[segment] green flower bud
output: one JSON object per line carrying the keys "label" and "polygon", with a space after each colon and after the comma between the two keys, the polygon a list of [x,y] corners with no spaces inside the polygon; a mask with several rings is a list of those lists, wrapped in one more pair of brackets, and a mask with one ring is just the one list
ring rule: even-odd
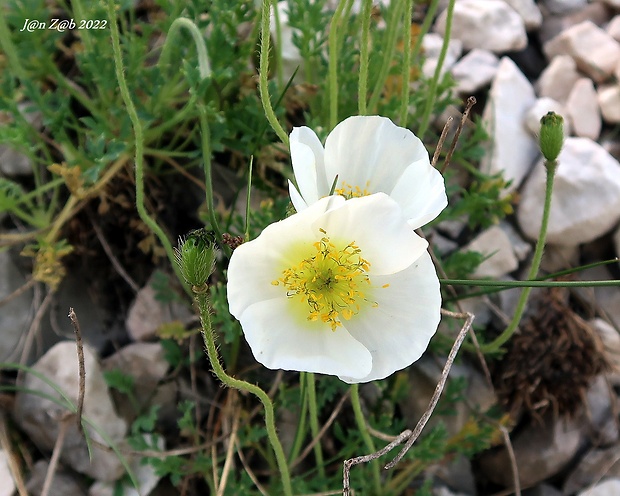
{"label": "green flower bud", "polygon": [[539,137],[539,143],[541,151],[547,161],[555,161],[559,155],[563,146],[564,139],[563,124],[563,117],[560,115],[553,112],[549,112],[541,118],[541,127]]}
{"label": "green flower bud", "polygon": [[216,255],[216,249],[214,239],[210,232],[204,229],[199,229],[190,232],[186,238],[179,238],[179,245],[175,250],[175,258],[184,279],[191,286],[193,291],[197,293],[206,291],[208,279],[213,272],[215,267]]}

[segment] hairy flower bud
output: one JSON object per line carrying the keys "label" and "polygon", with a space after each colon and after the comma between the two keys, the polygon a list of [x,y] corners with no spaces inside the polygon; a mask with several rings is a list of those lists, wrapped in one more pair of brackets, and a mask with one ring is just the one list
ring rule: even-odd
{"label": "hairy flower bud", "polygon": [[199,229],[190,232],[186,238],[179,238],[179,246],[175,249],[176,261],[187,284],[191,285],[194,292],[200,292],[206,289],[206,285],[209,277],[213,272],[215,267],[216,251],[214,242],[209,232],[204,229]]}
{"label": "hairy flower bud", "polygon": [[539,138],[539,145],[542,153],[547,161],[555,161],[559,155],[563,146],[564,139],[563,126],[563,117],[560,115],[553,112],[549,112],[541,118],[541,126]]}

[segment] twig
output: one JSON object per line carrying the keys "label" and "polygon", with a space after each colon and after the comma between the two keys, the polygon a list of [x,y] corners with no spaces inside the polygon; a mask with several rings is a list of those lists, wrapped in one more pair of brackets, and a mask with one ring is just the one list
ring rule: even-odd
{"label": "twig", "polygon": [[[451,126],[453,120],[454,120],[452,116],[449,116],[444,126],[434,153],[431,162],[431,166],[435,167],[444,144],[447,137],[448,132]],[[441,172],[443,173],[443,169]]]}
{"label": "twig", "polygon": [[76,415],[78,431],[83,434],[82,423],[82,416],[85,393],[85,365],[84,352],[80,326],[77,316],[72,307],[70,307],[68,315],[74,328],[76,339],[79,369],[79,392]]}
{"label": "twig", "polygon": [[40,328],[41,321],[47,309],[51,303],[55,292],[51,289],[41,303],[35,314],[32,322],[26,334],[26,338],[24,344],[19,363],[23,365],[25,364],[30,353],[34,338]]}
{"label": "twig", "polygon": [[7,464],[16,486],[19,496],[29,496],[22,475],[18,458],[13,451],[11,443],[8,437],[6,428],[5,417],[2,410],[0,410],[0,449],[4,451],[7,455]]}
{"label": "twig", "polygon": [[220,484],[217,490],[217,496],[224,496],[228,477],[231,469],[234,450],[239,424],[239,420],[241,409],[236,406],[236,398],[234,398],[232,402],[236,411],[234,415],[232,428],[228,442],[228,447],[225,462],[222,471]]}
{"label": "twig", "polygon": [[407,429],[400,434],[390,443],[380,450],[374,453],[357,457],[352,459],[345,460],[343,472],[343,496],[349,496],[351,492],[349,478],[350,480],[350,469],[355,465],[372,461],[382,456],[404,442],[408,438],[412,435],[412,431]]}
{"label": "twig", "polygon": [[475,97],[471,96],[467,99],[467,103],[461,117],[461,120],[457,129],[450,148],[447,155],[442,168],[440,171],[443,174],[449,164],[461,133],[467,119],[472,108],[476,103]]}
{"label": "twig", "polygon": [[258,480],[256,476],[251,469],[247,463],[244,456],[239,443],[238,439],[235,439],[235,445],[237,450],[237,454],[243,466],[245,471],[261,494],[264,496],[269,496],[269,494],[263,487]]}
{"label": "twig", "polygon": [[499,425],[499,428],[502,434],[510,462],[514,485],[514,490],[515,496],[521,496],[521,492],[519,476],[518,467],[516,459],[510,438],[508,431],[503,425]]}
{"label": "twig", "polygon": [[126,271],[115,256],[105,238],[101,229],[93,217],[90,209],[87,209],[87,213],[94,231],[104,251],[115,269],[125,282],[130,286],[134,293],[138,292],[140,288],[137,284]]}
{"label": "twig", "polygon": [[305,457],[309,455],[312,450],[314,446],[323,436],[327,430],[335,420],[343,406],[345,402],[349,396],[351,390],[348,390],[341,398],[328,419],[319,431],[317,435],[306,447],[302,452],[291,464],[291,469],[298,465]]}
{"label": "twig", "polygon": [[351,467],[358,464],[370,462],[382,456],[407,440],[404,446],[395,458],[383,467],[387,470],[393,468],[402,458],[412,446],[420,435],[434,410],[438,402],[448,377],[452,365],[461,345],[470,329],[474,319],[474,315],[468,312],[460,313],[456,313],[441,309],[441,314],[455,318],[466,319],[455,341],[447,359],[439,381],[434,392],[427,409],[418,422],[414,430],[406,430],[396,437],[396,439],[380,450],[374,453],[350,459],[344,461],[343,476],[343,496],[349,496],[351,491],[349,480],[350,471]]}
{"label": "twig", "polygon": [[429,406],[418,422],[411,436],[405,446],[395,458],[384,467],[387,469],[391,469],[397,464],[416,441],[428,421],[438,402],[446,382],[452,365],[460,347],[471,327],[475,316],[468,312],[460,313],[456,313],[441,309],[441,314],[455,318],[465,318],[466,320],[457,337],[450,352],[438,383],[429,404]]}
{"label": "twig", "polygon": [[18,288],[8,295],[0,299],[0,307],[8,303],[15,298],[16,298],[25,292],[29,289],[33,287],[36,282],[35,278],[31,278]]}
{"label": "twig", "polygon": [[60,421],[60,425],[58,435],[53,450],[42,489],[40,494],[43,496],[48,496],[58,464],[59,459],[66,436],[70,421],[73,415],[69,413],[64,416]]}

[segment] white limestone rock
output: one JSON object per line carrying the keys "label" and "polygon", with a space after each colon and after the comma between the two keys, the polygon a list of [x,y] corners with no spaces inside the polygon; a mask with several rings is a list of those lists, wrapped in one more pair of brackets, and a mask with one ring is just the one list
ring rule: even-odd
{"label": "white limestone rock", "polygon": [[[133,457],[129,459],[130,467],[137,480],[138,489],[129,481],[125,481],[121,482],[120,494],[123,496],[148,496],[156,487],[163,476],[156,474],[156,469],[150,464],[145,464],[142,457]],[[114,496],[119,494],[116,483],[109,482],[97,481],[89,488],[88,496]],[[142,436],[146,444],[153,447],[154,450],[161,451],[165,451],[165,439],[159,436],[156,441],[153,436],[149,434],[143,434]]]}
{"label": "white limestone rock", "polygon": [[16,490],[16,486],[14,481],[12,475],[9,465],[9,460],[8,455],[5,451],[0,449],[0,496],[12,496]]}
{"label": "white limestone rock", "polygon": [[[459,0],[454,7],[451,37],[462,41],[464,49],[483,48],[498,53],[523,50],[527,45],[527,37],[524,22],[520,15],[501,0]],[[444,10],[438,17],[434,27],[435,31],[444,36],[446,26],[447,10]]]}
{"label": "white limestone rock", "polygon": [[[427,78],[433,77],[438,63],[438,59],[443,46],[444,38],[436,33],[430,33],[424,36],[422,43],[426,59],[423,64],[422,71]],[[461,42],[457,39],[451,39],[448,44],[448,49],[440,72],[442,76],[452,67],[462,54],[463,47]]]}
{"label": "white limestone rock", "polygon": [[476,48],[472,50],[462,58],[451,68],[451,72],[457,83],[456,90],[459,94],[466,95],[470,95],[477,92],[489,84],[493,79],[496,73],[499,62],[499,58],[490,51]]}
{"label": "white limestone rock", "polygon": [[481,171],[492,174],[503,171],[505,180],[512,180],[512,184],[508,187],[507,192],[514,191],[520,184],[531,168],[539,152],[537,142],[530,134],[523,123],[527,111],[532,107],[536,99],[533,87],[512,60],[507,57],[502,57],[497,72],[492,84],[487,102],[483,112],[483,123],[488,133],[493,139],[481,163]]}
{"label": "white limestone rock", "polygon": [[[585,287],[575,289],[582,300],[594,308],[600,309],[601,313],[615,328],[620,330],[620,293],[617,286],[603,286],[591,288]],[[578,280],[585,281],[608,281],[616,278],[609,268],[604,266],[598,266],[580,271],[577,276]]]}
{"label": "white limestone rock", "polygon": [[618,227],[618,228],[615,232],[613,239],[615,248],[616,256],[620,258],[620,227]]}
{"label": "white limestone rock", "polygon": [[525,123],[534,138],[539,135],[541,124],[540,122],[541,118],[551,111],[556,113],[564,118],[564,123],[563,130],[565,137],[570,136],[571,126],[570,120],[566,119],[567,115],[566,108],[558,102],[548,97],[544,97],[536,100],[534,104],[527,112],[525,118]]}
{"label": "white limestone rock", "polygon": [[[106,372],[116,369],[120,370],[123,374],[130,376],[134,379],[134,388],[133,395],[138,406],[142,409],[146,408],[154,390],[165,375],[170,365],[165,359],[163,347],[160,342],[150,343],[139,342],[127,345],[102,361],[102,369]],[[130,423],[136,415],[135,406],[126,401],[122,401],[122,396],[119,398],[113,393],[118,405],[118,413]]]}
{"label": "white limestone rock", "polygon": [[576,136],[587,138],[597,141],[600,136],[602,125],[601,112],[596,91],[591,79],[587,78],[580,78],[573,87],[566,103],[566,108],[567,114],[572,124],[573,132]]}
{"label": "white limestone rock", "polygon": [[551,13],[556,14],[562,15],[569,14],[576,11],[583,9],[587,4],[589,0],[542,0],[541,2]]}
{"label": "white limestone rock", "polygon": [[[427,428],[431,428],[439,422],[444,424],[450,436],[457,435],[469,420],[472,406],[478,411],[485,412],[498,402],[494,391],[487,383],[483,375],[472,367],[458,363],[453,365],[450,374],[451,379],[462,378],[467,386],[463,393],[468,399],[468,406],[463,402],[454,402],[453,411],[448,415],[432,415]],[[407,425],[415,425],[428,407],[429,401],[437,385],[445,359],[441,359],[441,363],[429,356],[424,356],[405,372],[407,378],[406,383],[411,394],[405,395],[399,402]]]}
{"label": "white limestone rock", "polygon": [[599,88],[598,91],[598,101],[603,119],[606,123],[615,124],[620,123],[620,85],[612,85]]}
{"label": "white limestone rock", "polygon": [[609,323],[599,317],[588,322],[597,333],[600,338],[603,345],[603,351],[604,355],[611,367],[607,375],[613,385],[616,386],[620,385],[620,333]]}
{"label": "white limestone rock", "polygon": [[505,221],[501,221],[499,225],[503,232],[507,235],[512,247],[512,249],[516,257],[520,261],[524,261],[532,250],[532,246],[529,242],[525,241],[517,231],[512,225]]}
{"label": "white limestone rock", "polygon": [[[543,420],[539,419],[531,420],[512,436],[512,443],[519,474],[520,483],[522,487],[531,487],[555,475],[570,463],[581,445],[582,431],[582,423],[574,419],[559,418],[555,420],[547,418]],[[513,481],[510,458],[504,447],[494,450],[490,450],[480,456],[479,465],[482,472],[494,482],[506,487],[512,487]]]}
{"label": "white limestone rock", "polygon": [[[601,145],[587,138],[567,138],[558,160],[559,164],[555,177],[547,237],[548,243],[563,245],[576,245],[591,241],[609,231],[620,219],[620,164]],[[517,214],[518,221],[523,232],[531,239],[536,239],[539,233],[544,200],[545,180],[545,168],[541,159],[530,175],[523,188]]]}
{"label": "white limestone rock", "polygon": [[480,234],[464,247],[462,251],[476,251],[488,257],[476,270],[472,275],[473,278],[484,278],[488,277],[493,278],[500,277],[518,269],[518,260],[514,252],[512,244],[507,234],[498,226],[492,226]]}
{"label": "white limestone rock", "polygon": [[620,43],[620,15],[616,15],[610,21],[606,28],[607,33],[613,38]]}
{"label": "white limestone rock", "polygon": [[163,303],[156,298],[156,293],[152,286],[153,277],[151,278],[144,287],[140,289],[130,307],[125,324],[128,332],[132,339],[136,341],[147,341],[156,337],[158,329],[166,323],[176,320],[184,321],[191,317],[191,313],[186,306],[175,302],[169,303]]}
{"label": "white limestone rock", "polygon": [[[17,392],[14,410],[14,419],[41,450],[52,451],[57,438],[61,422],[68,410],[51,400],[38,395],[29,394],[24,391],[33,390],[58,399],[62,404],[63,399],[52,387],[30,373],[25,373],[23,391]],[[86,379],[83,415],[88,418],[115,443],[123,441],[127,428],[125,421],[116,414],[106,383],[96,357],[89,347],[84,347],[85,380]],[[61,461],[76,471],[98,480],[111,481],[116,480],[125,472],[117,455],[91,445],[92,459],[90,458],[86,442],[73,420],[68,427],[61,455]],[[32,369],[56,384],[75,405],[79,394],[79,373],[76,346],[73,341],[64,341],[56,344],[32,366]],[[102,437],[93,429],[87,425],[88,435],[100,443],[106,443]]]}
{"label": "white limestone rock", "polygon": [[524,22],[526,30],[529,31],[539,28],[541,26],[543,17],[539,7],[533,0],[503,0],[520,15]]}
{"label": "white limestone rock", "polygon": [[539,96],[552,98],[562,104],[566,102],[575,83],[580,77],[574,59],[568,55],[559,55],[552,58],[548,66],[544,69],[535,85]]}
{"label": "white limestone rock", "polygon": [[620,492],[620,478],[616,478],[612,479],[608,479],[604,481],[599,483],[593,487],[585,490],[579,493],[578,492],[578,496],[617,496]]}
{"label": "white limestone rock", "polygon": [[[62,469],[62,464],[54,469],[54,475],[47,494],[55,496],[83,496],[86,489],[82,481],[80,481],[74,472]],[[41,496],[49,468],[49,462],[41,458],[32,466],[26,482],[26,490],[28,495],[35,496]]]}
{"label": "white limestone rock", "polygon": [[620,44],[605,31],[590,21],[584,21],[565,30],[543,45],[544,51],[549,58],[559,55],[569,55],[574,58],[578,68],[597,82],[602,82],[610,78],[620,58]]}

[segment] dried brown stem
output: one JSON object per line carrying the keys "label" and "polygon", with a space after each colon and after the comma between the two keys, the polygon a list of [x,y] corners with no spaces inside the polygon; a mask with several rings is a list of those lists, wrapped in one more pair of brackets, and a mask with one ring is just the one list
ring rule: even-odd
{"label": "dried brown stem", "polygon": [[468,312],[460,313],[456,313],[441,309],[441,314],[455,318],[466,319],[466,320],[457,337],[450,352],[438,383],[431,399],[428,407],[418,422],[411,436],[408,440],[404,447],[394,459],[385,466],[386,469],[391,469],[396,465],[413,445],[426,425],[438,402],[442,393],[449,374],[450,370],[462,343],[467,335],[472,325],[474,319],[474,315]]}
{"label": "dried brown stem", "polygon": [[[431,163],[432,166],[435,167],[437,163],[442,149],[446,139],[453,120],[454,120],[452,116],[449,116],[443,128],[432,158]],[[443,173],[443,169],[441,172]]]}
{"label": "dried brown stem", "polygon": [[68,315],[73,326],[76,339],[77,350],[79,370],[79,391],[76,416],[78,431],[83,433],[82,424],[82,415],[84,403],[85,391],[85,364],[83,344],[79,322],[77,316],[72,307],[70,307]]}
{"label": "dried brown stem", "polygon": [[265,489],[260,483],[258,479],[249,466],[246,461],[238,441],[238,439],[235,439],[235,444],[238,456],[243,466],[245,471],[261,494],[264,496],[269,496],[269,493]]}
{"label": "dried brown stem", "polygon": [[37,309],[32,322],[27,332],[19,363],[23,365],[27,360],[31,350],[34,339],[40,328],[41,321],[46,311],[52,302],[55,291],[49,291]]}
{"label": "dried brown stem", "polygon": [[236,406],[236,399],[233,399],[233,408],[236,410],[234,414],[232,429],[228,441],[228,447],[225,461],[221,476],[221,480],[217,492],[217,496],[224,496],[227,482],[231,470],[234,451],[239,425],[239,420],[241,409]]}
{"label": "dried brown stem", "polygon": [[18,457],[14,452],[7,432],[5,417],[2,410],[0,408],[0,450],[4,451],[7,455],[7,464],[16,486],[19,496],[27,496],[28,494],[22,474],[20,469],[20,465]]}
{"label": "dried brown stem", "polygon": [[116,271],[131,288],[136,294],[140,289],[137,284],[125,270],[112,251],[100,228],[89,209],[87,209],[87,213],[91,222],[91,224],[100,243],[103,249]]}
{"label": "dried brown stem", "polygon": [[519,476],[518,467],[512,444],[510,438],[508,431],[503,425],[500,425],[499,428],[502,434],[510,462],[514,485],[514,490],[515,496],[521,496],[521,492]]}
{"label": "dried brown stem", "polygon": [[32,278],[26,281],[26,282],[11,293],[0,300],[0,307],[8,303],[15,298],[16,298],[25,292],[29,289],[33,287],[36,282],[37,281]]}
{"label": "dried brown stem", "polygon": [[41,493],[41,496],[48,496],[53,480],[55,474],[57,469],[60,456],[72,415],[73,414],[68,414],[60,420],[60,425],[58,434],[49,464]]}
{"label": "dried brown stem", "polygon": [[328,419],[319,431],[316,437],[309,443],[298,457],[291,463],[290,467],[291,469],[298,465],[305,457],[309,455],[313,448],[316,444],[323,436],[327,430],[336,419],[345,402],[348,398],[350,393],[349,389],[341,398]]}
{"label": "dried brown stem", "polygon": [[449,164],[459,139],[461,133],[467,119],[472,108],[476,103],[475,97],[471,96],[468,99],[459,124],[447,155],[442,168],[440,171],[443,174]]}
{"label": "dried brown stem", "polygon": [[405,442],[405,446],[401,450],[395,458],[384,467],[387,470],[393,468],[402,458],[413,445],[420,435],[431,416],[438,402],[446,382],[452,365],[462,343],[470,330],[474,319],[474,315],[468,312],[460,313],[456,313],[441,309],[441,314],[455,318],[466,319],[456,339],[448,356],[439,381],[434,392],[427,409],[424,413],[413,431],[409,430],[404,431],[396,437],[393,441],[377,452],[350,459],[344,461],[343,476],[343,496],[350,496],[350,470],[352,466],[373,461],[388,453],[397,446]]}

